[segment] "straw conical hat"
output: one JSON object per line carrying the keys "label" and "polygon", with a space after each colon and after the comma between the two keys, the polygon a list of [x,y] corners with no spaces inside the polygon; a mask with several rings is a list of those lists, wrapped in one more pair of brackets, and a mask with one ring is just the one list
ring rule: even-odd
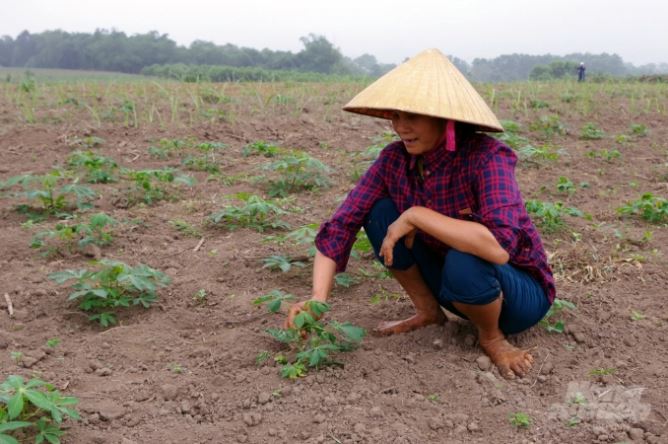
{"label": "straw conical hat", "polygon": [[422,52],[384,75],[354,97],[343,109],[350,112],[384,118],[388,118],[388,110],[409,112],[473,124],[483,131],[503,131],[501,124],[482,98],[468,81],[447,58],[438,49],[430,49]]}

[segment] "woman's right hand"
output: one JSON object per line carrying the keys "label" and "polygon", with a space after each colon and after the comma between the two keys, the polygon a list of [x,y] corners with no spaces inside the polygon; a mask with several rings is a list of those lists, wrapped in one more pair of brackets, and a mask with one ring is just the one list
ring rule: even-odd
{"label": "woman's right hand", "polygon": [[321,317],[315,315],[305,307],[305,304],[310,301],[314,301],[317,299],[309,299],[309,300],[298,302],[292,305],[288,310],[288,314],[286,320],[284,324],[284,328],[288,329],[289,328],[295,328],[294,320],[298,314],[304,311],[308,311],[314,319],[318,319]]}

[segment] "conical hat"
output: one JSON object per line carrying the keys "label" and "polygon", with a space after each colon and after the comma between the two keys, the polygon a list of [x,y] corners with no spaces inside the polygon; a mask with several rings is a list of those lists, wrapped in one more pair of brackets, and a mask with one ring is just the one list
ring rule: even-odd
{"label": "conical hat", "polygon": [[494,114],[474,88],[450,61],[437,48],[424,51],[385,74],[354,97],[343,109],[355,113],[384,118],[389,118],[389,111],[403,111],[473,124],[482,130],[500,132],[503,128]]}

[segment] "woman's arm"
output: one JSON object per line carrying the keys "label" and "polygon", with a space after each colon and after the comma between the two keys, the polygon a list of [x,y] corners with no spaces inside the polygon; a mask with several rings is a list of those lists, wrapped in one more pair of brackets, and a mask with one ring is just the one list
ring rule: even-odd
{"label": "woman's arm", "polygon": [[447,245],[460,251],[475,255],[492,263],[501,265],[507,263],[509,259],[509,254],[501,246],[486,226],[475,222],[456,219],[446,216],[425,207],[416,206],[407,210],[389,227],[380,252],[386,265],[391,265],[393,248],[397,241],[407,235],[410,239],[416,229],[421,231],[437,239]]}
{"label": "woman's arm", "polygon": [[320,251],[316,250],[316,254],[313,267],[312,290],[312,299],[325,302],[331,293],[336,267],[336,263],[331,259],[324,255]]}

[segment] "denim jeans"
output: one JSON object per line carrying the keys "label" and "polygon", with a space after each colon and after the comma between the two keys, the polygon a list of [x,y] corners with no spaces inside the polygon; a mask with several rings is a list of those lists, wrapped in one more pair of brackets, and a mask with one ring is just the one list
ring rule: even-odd
{"label": "denim jeans", "polygon": [[[392,269],[404,270],[416,264],[424,280],[442,307],[460,317],[467,318],[453,306],[453,302],[477,305],[489,304],[503,293],[502,309],[498,325],[504,334],[518,333],[536,324],[544,317],[550,306],[546,293],[537,280],[526,272],[510,264],[499,265],[493,264],[476,256],[453,249],[449,249],[445,257],[431,249],[416,237],[413,247],[409,250],[401,239],[394,247]],[[375,203],[364,223],[364,229],[374,249],[377,259],[383,263],[383,259],[378,254],[389,225],[400,216],[394,204],[388,197]]]}

